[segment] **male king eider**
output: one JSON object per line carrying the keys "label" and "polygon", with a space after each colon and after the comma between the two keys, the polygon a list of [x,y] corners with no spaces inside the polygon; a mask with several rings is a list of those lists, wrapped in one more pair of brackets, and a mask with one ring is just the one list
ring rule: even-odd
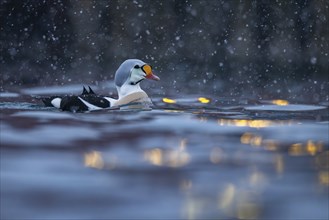
{"label": "male king eider", "polygon": [[53,97],[43,98],[42,100],[46,106],[51,107],[55,107],[60,109],[64,111],[79,112],[89,111],[94,110],[111,107],[120,106],[128,104],[132,102],[141,101],[146,101],[152,103],[147,95],[140,87],[140,82],[145,79],[149,79],[158,81],[160,78],[153,74],[151,66],[140,60],[136,59],[128,59],[122,63],[118,69],[115,74],[115,83],[118,93],[118,100],[108,97],[102,96],[95,94],[93,90],[89,86],[89,91],[84,87],[81,95],[52,96]]}

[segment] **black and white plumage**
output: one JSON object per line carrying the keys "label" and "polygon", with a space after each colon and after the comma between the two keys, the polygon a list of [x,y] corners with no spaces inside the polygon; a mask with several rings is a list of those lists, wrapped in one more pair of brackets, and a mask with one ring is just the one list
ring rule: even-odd
{"label": "black and white plumage", "polygon": [[111,107],[111,103],[108,99],[106,96],[106,98],[102,96],[95,94],[93,90],[89,87],[89,91],[84,87],[83,86],[83,91],[81,95],[52,96],[51,97],[43,98],[42,100],[46,106],[59,108],[60,109],[64,111],[79,112]]}
{"label": "black and white plumage", "polygon": [[144,79],[159,80],[159,77],[153,74],[151,66],[140,60],[136,59],[128,59],[122,63],[116,72],[115,77],[115,83],[118,93],[119,99],[114,99],[109,97],[98,95],[88,86],[88,91],[84,86],[81,95],[50,96],[52,97],[43,98],[42,100],[46,106],[59,108],[64,111],[79,112],[89,111],[112,107],[124,105],[140,100],[143,101],[147,101],[151,102],[149,98],[145,92],[140,88],[140,82],[144,80]]}

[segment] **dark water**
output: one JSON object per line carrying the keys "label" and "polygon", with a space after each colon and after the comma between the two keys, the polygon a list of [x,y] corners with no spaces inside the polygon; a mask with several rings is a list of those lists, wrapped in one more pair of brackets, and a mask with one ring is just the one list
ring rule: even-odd
{"label": "dark water", "polygon": [[42,107],[36,96],[61,90],[35,88],[16,93],[0,93],[1,121],[1,219],[186,219],[328,219],[329,162],[328,117],[328,102],[291,104],[286,100],[265,100],[259,101],[237,100],[227,97],[181,95],[175,99],[159,96],[152,97],[155,107],[151,110],[105,110],[79,114],[61,112],[51,108]]}

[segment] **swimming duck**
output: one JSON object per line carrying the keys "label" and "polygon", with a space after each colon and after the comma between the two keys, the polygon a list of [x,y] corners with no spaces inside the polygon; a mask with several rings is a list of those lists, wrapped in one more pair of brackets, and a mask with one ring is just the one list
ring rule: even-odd
{"label": "swimming duck", "polygon": [[139,83],[145,79],[155,80],[157,81],[161,79],[152,72],[152,67],[144,62],[138,59],[128,59],[121,64],[115,74],[115,79],[114,79],[118,94],[118,99],[114,99],[110,97],[98,95],[88,86],[88,91],[84,86],[81,95],[76,95],[54,96],[41,99],[47,107],[55,107],[60,109],[64,111],[79,112],[89,111],[118,106],[119,107],[134,102],[151,102],[147,94],[142,90]]}

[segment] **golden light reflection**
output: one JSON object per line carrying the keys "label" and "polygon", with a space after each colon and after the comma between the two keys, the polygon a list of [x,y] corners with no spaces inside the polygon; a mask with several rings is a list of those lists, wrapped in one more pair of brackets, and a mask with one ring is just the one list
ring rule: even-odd
{"label": "golden light reflection", "polygon": [[233,124],[234,125],[239,127],[243,127],[248,126],[248,120],[232,120]]}
{"label": "golden light reflection", "polygon": [[187,140],[183,138],[177,148],[179,149],[165,149],[155,148],[147,150],[144,153],[144,159],[150,163],[157,166],[161,166],[178,167],[184,166],[188,164],[190,160],[190,155],[186,150],[186,146]]}
{"label": "golden light reflection", "polygon": [[261,128],[268,127],[272,125],[276,125],[280,123],[284,123],[283,121],[277,122],[276,122],[269,120],[256,120],[238,119],[219,119],[218,122],[219,125],[226,125],[242,127]]}
{"label": "golden light reflection", "polygon": [[323,144],[321,142],[315,143],[311,140],[308,140],[306,146],[306,150],[309,154],[313,156],[314,155],[323,150]]}
{"label": "golden light reflection", "polygon": [[163,98],[162,101],[165,103],[172,104],[176,103],[176,100],[167,98]]}
{"label": "golden light reflection", "polygon": [[252,120],[248,121],[248,126],[251,127],[256,128],[260,128],[267,127],[274,124],[272,121],[266,120]]}
{"label": "golden light reflection", "polygon": [[249,144],[253,146],[260,146],[262,143],[262,137],[259,135],[257,135],[247,132],[245,133],[241,136],[240,141],[243,144]]}
{"label": "golden light reflection", "polygon": [[[294,156],[302,156],[309,155],[314,156],[322,152],[324,148],[323,142],[319,141],[316,142],[312,140],[307,140],[307,142],[305,143],[295,143],[290,145],[288,149],[288,151],[289,155]],[[266,150],[272,151],[276,151],[280,150],[280,145],[278,141],[271,139],[265,139],[261,136],[260,135],[248,132],[246,132],[241,135],[240,140],[241,144],[246,144],[252,146],[261,147],[265,149]]]}
{"label": "golden light reflection", "polygon": [[241,136],[240,141],[242,144],[250,144],[251,141],[249,141],[253,138],[254,134],[247,132],[245,133]]}
{"label": "golden light reflection", "polygon": [[210,102],[210,99],[204,97],[200,97],[199,96],[198,101],[204,104],[206,104]]}
{"label": "golden light reflection", "polygon": [[104,164],[101,153],[97,151],[92,151],[88,153],[85,153],[84,158],[84,163],[86,167],[90,167],[94,168],[101,169],[104,167]]}
{"label": "golden light reflection", "polygon": [[145,151],[144,156],[144,158],[152,164],[155,165],[159,166],[163,165],[163,155],[162,150],[158,148],[156,148],[149,150]]}
{"label": "golden light reflection", "polygon": [[256,136],[251,139],[251,143],[249,143],[253,146],[260,146],[262,142],[262,137],[260,136]]}
{"label": "golden light reflection", "polygon": [[278,100],[272,100],[272,103],[276,105],[284,106],[289,104],[290,103],[286,100],[276,99]]}
{"label": "golden light reflection", "polygon": [[296,143],[291,145],[288,152],[292,156],[298,156],[309,155],[313,156],[323,151],[323,143],[321,142],[315,142],[311,140],[308,140],[305,144],[301,143]]}

